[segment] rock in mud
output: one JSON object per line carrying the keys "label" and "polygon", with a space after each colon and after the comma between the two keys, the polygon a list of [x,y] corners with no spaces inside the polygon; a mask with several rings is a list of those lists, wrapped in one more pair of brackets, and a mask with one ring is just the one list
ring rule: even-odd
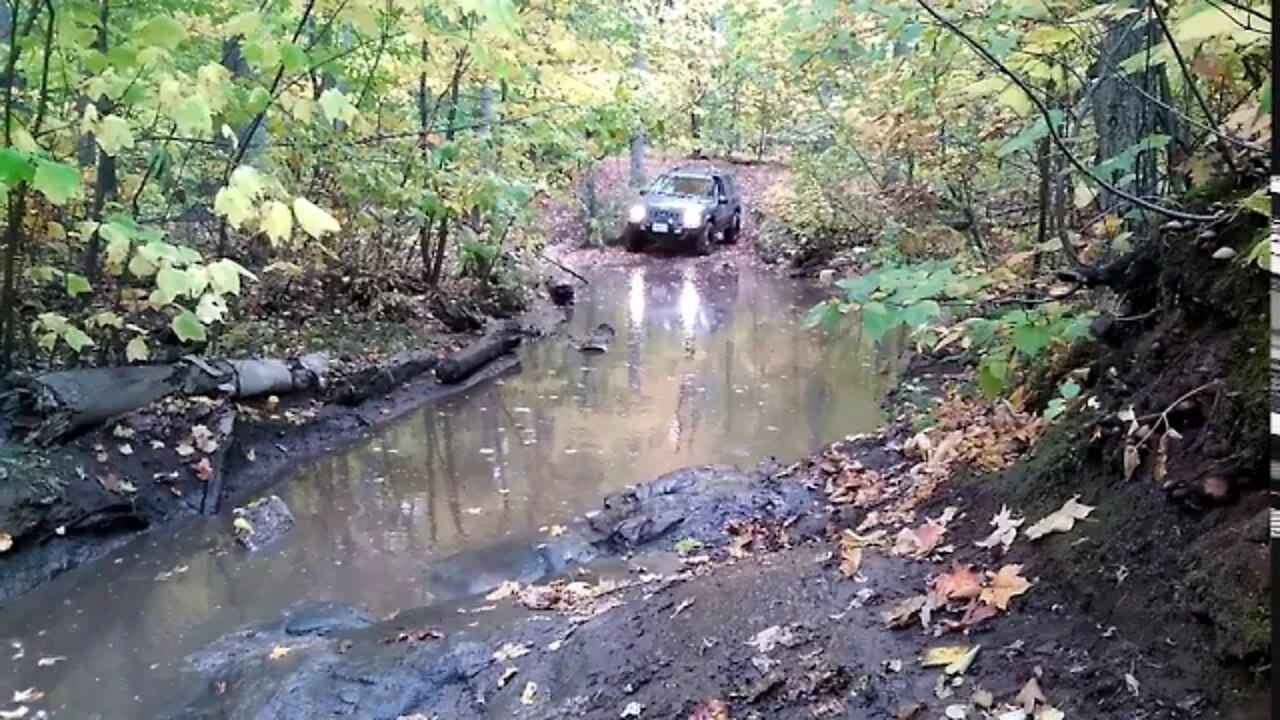
{"label": "rock in mud", "polygon": [[616,334],[615,329],[610,325],[606,323],[599,324],[583,342],[579,344],[579,350],[586,353],[605,353]]}
{"label": "rock in mud", "polygon": [[551,300],[557,307],[564,307],[573,304],[575,299],[575,289],[573,285],[567,282],[548,283],[548,293]]}
{"label": "rock in mud", "polygon": [[427,573],[427,589],[434,601],[439,602],[484,594],[507,581],[515,581],[523,584],[534,583],[564,572],[572,566],[588,562],[603,554],[593,543],[594,538],[579,529],[569,529],[562,536],[550,538],[511,539],[480,547],[467,549],[432,564]]}
{"label": "rock in mud", "polygon": [[817,503],[813,492],[797,483],[775,479],[767,466],[748,471],[725,465],[703,465],[676,470],[649,483],[606,497],[603,511],[589,519],[591,527],[603,535],[606,543],[616,549],[631,549],[662,540],[696,539],[709,546],[725,542],[725,526],[732,522],[759,519],[781,520],[815,510]]}
{"label": "rock in mud", "polygon": [[234,531],[237,541],[248,550],[256,551],[273,543],[289,532],[295,526],[295,520],[291,512],[282,499],[274,494],[254,501],[245,507],[235,509]]}

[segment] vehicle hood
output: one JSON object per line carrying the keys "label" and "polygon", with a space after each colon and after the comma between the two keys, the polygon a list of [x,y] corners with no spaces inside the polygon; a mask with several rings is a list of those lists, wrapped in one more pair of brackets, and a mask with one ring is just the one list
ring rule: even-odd
{"label": "vehicle hood", "polygon": [[696,208],[705,210],[711,206],[710,200],[703,200],[698,198],[673,196],[647,196],[644,200],[645,207],[652,209],[671,210],[681,212],[688,208]]}

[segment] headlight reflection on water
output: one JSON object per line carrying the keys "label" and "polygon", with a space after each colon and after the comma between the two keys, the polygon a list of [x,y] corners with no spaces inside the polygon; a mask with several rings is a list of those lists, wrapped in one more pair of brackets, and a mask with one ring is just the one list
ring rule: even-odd
{"label": "headlight reflection on water", "polygon": [[629,281],[629,322],[632,329],[638,331],[643,325],[646,307],[646,293],[644,271],[641,267],[631,270]]}
{"label": "headlight reflection on water", "polygon": [[678,302],[679,313],[682,327],[686,341],[691,339],[694,335],[701,304],[700,293],[694,281],[693,273],[686,271],[683,277]]}

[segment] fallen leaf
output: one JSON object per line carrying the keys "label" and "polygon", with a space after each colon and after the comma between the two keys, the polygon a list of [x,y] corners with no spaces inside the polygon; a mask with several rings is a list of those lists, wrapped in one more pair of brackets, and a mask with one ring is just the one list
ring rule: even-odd
{"label": "fallen leaf", "polygon": [[518,673],[518,668],[514,666],[510,666],[506,668],[498,679],[497,683],[497,687],[502,688]]}
{"label": "fallen leaf", "polygon": [[1065,713],[1051,706],[1044,705],[1035,711],[1034,716],[1034,720],[1065,720]]}
{"label": "fallen leaf", "polygon": [[712,698],[701,701],[697,704],[687,720],[730,720],[728,707],[723,700],[716,698]]}
{"label": "fallen leaf", "polygon": [[253,526],[245,517],[236,517],[233,521],[233,531],[237,534],[243,534],[248,535],[253,533]]}
{"label": "fallen leaf", "polygon": [[633,718],[640,717],[643,711],[643,705],[637,702],[633,701],[627,704],[620,713],[619,717],[624,718]]}
{"label": "fallen leaf", "polygon": [[947,706],[944,710],[945,717],[951,720],[963,720],[968,717],[968,707],[962,704],[954,704]]}
{"label": "fallen leaf", "polygon": [[1078,496],[1073,496],[1062,507],[1042,519],[1024,531],[1027,537],[1033,541],[1052,533],[1064,533],[1072,530],[1076,521],[1085,519],[1096,507],[1084,505],[1078,502]]}
{"label": "fallen leaf", "polygon": [[983,591],[981,577],[969,566],[954,565],[951,570],[933,578],[932,582],[934,595],[942,600],[957,599],[967,599],[978,597]]}
{"label": "fallen leaf", "polygon": [[1136,445],[1126,444],[1123,456],[1123,468],[1124,478],[1126,481],[1131,479],[1141,463],[1141,458],[1139,450]]}
{"label": "fallen leaf", "polygon": [[883,619],[888,627],[893,628],[905,627],[911,623],[913,618],[922,611],[928,601],[928,597],[924,595],[919,595],[904,600],[882,614]]}
{"label": "fallen leaf", "polygon": [[194,454],[195,450],[194,446],[187,442],[183,442],[175,446],[175,452],[182,457],[187,457]]}
{"label": "fallen leaf", "polygon": [[975,645],[971,650],[962,657],[947,665],[944,669],[944,674],[949,675],[962,675],[967,672],[977,655],[981,647],[980,645]]}
{"label": "fallen leaf", "polygon": [[566,530],[565,526],[553,524],[548,528],[548,534],[553,537],[558,537],[564,534]]}
{"label": "fallen leaf", "polygon": [[123,443],[118,446],[118,451],[121,455],[130,456],[132,455],[134,451],[132,445],[127,443]]}
{"label": "fallen leaf", "polygon": [[533,682],[527,682],[520,696],[520,702],[524,705],[531,705],[535,702],[537,690],[537,684]]}
{"label": "fallen leaf", "polygon": [[202,424],[193,425],[190,432],[190,440],[192,444],[202,452],[212,454],[218,449],[218,444],[212,431],[206,426]]}
{"label": "fallen leaf", "polygon": [[747,644],[756,648],[758,652],[767,654],[777,646],[790,647],[796,643],[796,639],[793,633],[787,628],[783,626],[773,625],[757,633]]}
{"label": "fallen leaf", "polygon": [[13,539],[11,535],[7,533],[0,533],[0,553],[6,552],[13,547]]}
{"label": "fallen leaf", "polygon": [[1032,677],[1019,691],[1015,697],[1014,702],[1028,713],[1033,711],[1037,703],[1046,703],[1047,699],[1041,690],[1036,678]]}
{"label": "fallen leaf", "polygon": [[990,709],[994,703],[994,695],[990,691],[983,689],[975,689],[970,698],[973,704],[984,709]]}
{"label": "fallen leaf", "polygon": [[271,660],[279,660],[288,656],[291,652],[292,648],[280,645],[275,645],[269,653],[268,658]]}
{"label": "fallen leaf", "polygon": [[916,528],[904,528],[899,532],[892,552],[898,556],[912,555],[916,557],[924,557],[935,549],[945,533],[946,526],[928,521]]}
{"label": "fallen leaf", "polygon": [[0,720],[18,720],[25,717],[30,711],[27,706],[23,705],[18,707],[13,710],[0,710]]}
{"label": "fallen leaf", "polygon": [[1031,587],[1031,583],[1019,574],[1023,566],[1017,564],[1004,565],[992,578],[990,585],[981,591],[979,601],[1002,610],[1006,610],[1011,599],[1024,593]]}
{"label": "fallen leaf", "polygon": [[990,548],[1001,545],[1006,552],[1015,540],[1018,529],[1024,524],[1025,518],[1014,518],[1011,512],[1006,506],[1002,506],[1001,511],[994,516],[990,522],[994,529],[991,534],[982,540],[975,543],[977,547]]}
{"label": "fallen leaf", "polygon": [[30,687],[24,690],[14,692],[13,697],[13,703],[25,703],[36,702],[44,697],[44,693],[33,687]]}
{"label": "fallen leaf", "polygon": [[895,714],[895,720],[916,720],[927,708],[926,704],[921,702],[912,702],[900,706]]}
{"label": "fallen leaf", "polygon": [[197,478],[203,481],[208,482],[213,478],[214,470],[209,457],[203,457],[197,462],[192,464],[192,468]]}
{"label": "fallen leaf", "polygon": [[505,599],[519,592],[520,588],[520,583],[513,581],[505,581],[496,588],[485,596],[485,600],[493,602]]}
{"label": "fallen leaf", "polygon": [[948,666],[965,658],[974,648],[967,646],[941,646],[928,649],[921,662],[921,667]]}
{"label": "fallen leaf", "polygon": [[503,662],[516,659],[529,653],[530,647],[526,645],[507,642],[493,653],[493,657],[496,661]]}
{"label": "fallen leaf", "polygon": [[67,659],[65,656],[52,656],[50,657],[43,657],[37,660],[37,667],[47,667],[52,666]]}
{"label": "fallen leaf", "polygon": [[1126,686],[1133,696],[1139,696],[1140,692],[1141,684],[1133,674],[1129,673],[1125,673],[1124,678]]}

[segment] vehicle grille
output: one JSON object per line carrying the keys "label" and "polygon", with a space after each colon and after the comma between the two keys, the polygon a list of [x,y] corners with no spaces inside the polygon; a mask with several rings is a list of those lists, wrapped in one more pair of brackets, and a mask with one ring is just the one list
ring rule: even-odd
{"label": "vehicle grille", "polygon": [[666,223],[670,225],[677,225],[682,215],[675,210],[671,209],[656,208],[651,210],[649,218],[650,222]]}

